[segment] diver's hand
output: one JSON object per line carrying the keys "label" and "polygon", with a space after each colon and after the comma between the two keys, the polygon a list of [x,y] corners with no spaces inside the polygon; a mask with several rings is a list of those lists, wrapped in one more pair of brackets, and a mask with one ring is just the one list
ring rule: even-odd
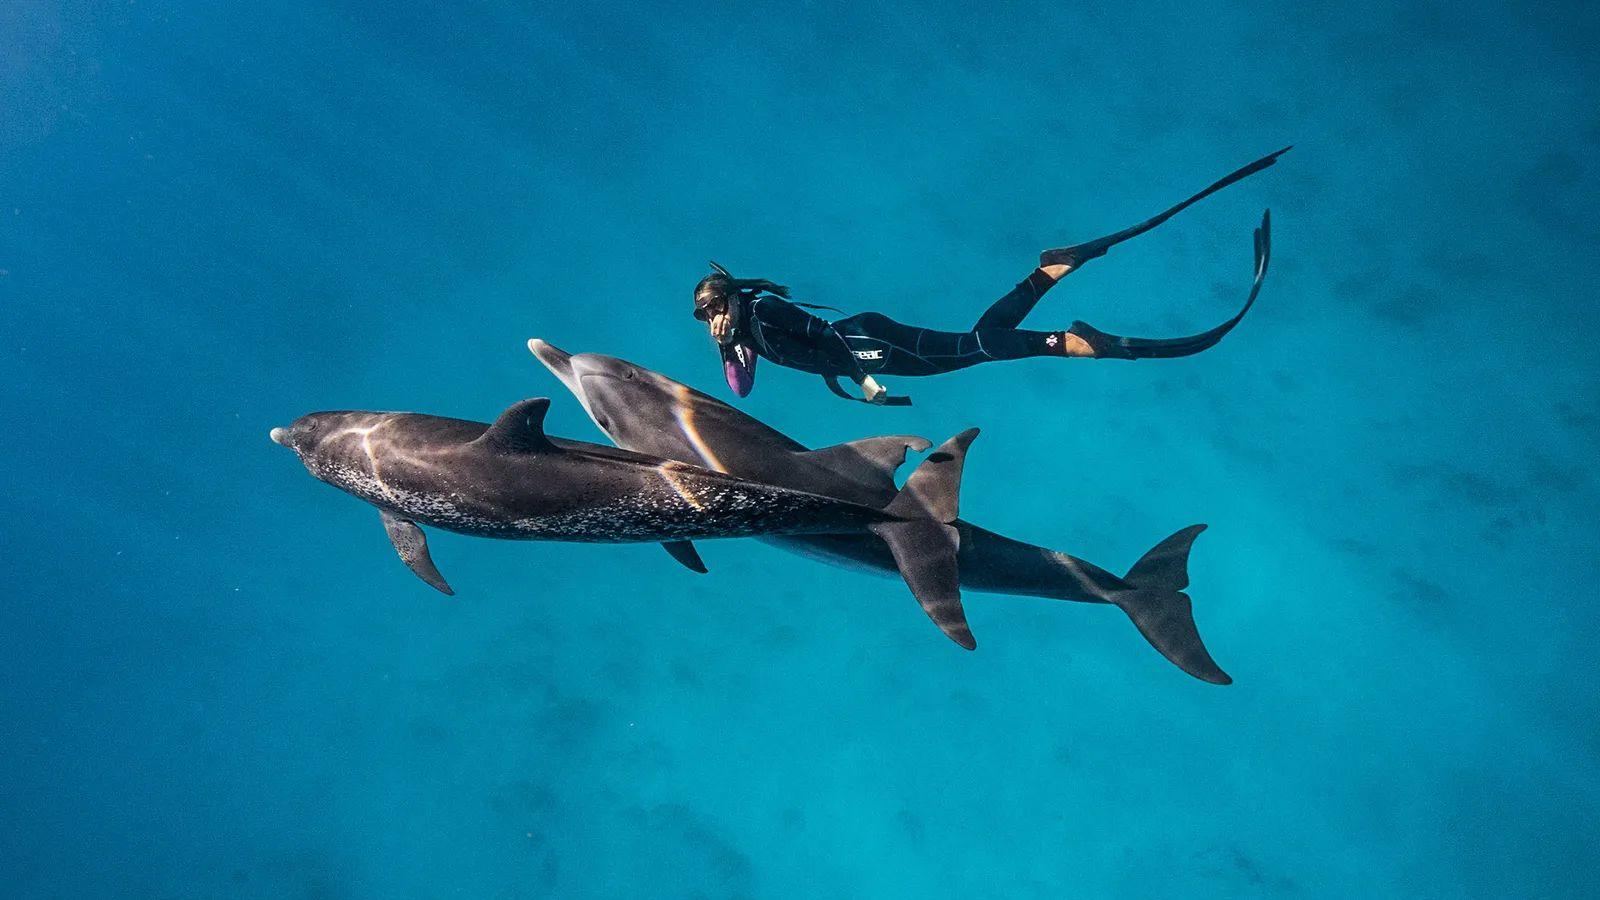
{"label": "diver's hand", "polygon": [[887,398],[887,390],[870,375],[860,381],[860,386],[867,401],[877,405],[883,405]]}
{"label": "diver's hand", "polygon": [[731,335],[731,316],[725,312],[712,316],[709,325],[713,338],[720,344],[727,344]]}

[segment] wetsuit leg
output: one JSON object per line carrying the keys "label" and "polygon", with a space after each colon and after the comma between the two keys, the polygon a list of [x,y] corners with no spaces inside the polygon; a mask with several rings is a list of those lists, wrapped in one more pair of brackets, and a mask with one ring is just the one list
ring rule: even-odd
{"label": "wetsuit leg", "polygon": [[876,313],[865,313],[833,323],[867,373],[900,376],[927,376],[958,370],[986,362],[1062,354],[1062,332],[1027,331],[1008,328],[988,328],[965,332],[947,332],[907,325]]}
{"label": "wetsuit leg", "polygon": [[1049,332],[1015,329],[980,329],[973,333],[974,340],[980,345],[987,360],[1007,360],[1046,356],[1064,356],[1062,331]]}
{"label": "wetsuit leg", "polygon": [[1000,298],[983,314],[974,326],[974,331],[990,329],[1003,329],[1016,328],[1032,310],[1039,300],[1057,281],[1036,268],[1029,276]]}

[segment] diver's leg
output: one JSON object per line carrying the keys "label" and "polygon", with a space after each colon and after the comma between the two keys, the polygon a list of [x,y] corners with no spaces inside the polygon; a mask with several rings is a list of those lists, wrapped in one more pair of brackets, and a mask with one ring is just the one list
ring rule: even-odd
{"label": "diver's leg", "polygon": [[1017,328],[1042,297],[1071,268],[1064,265],[1053,265],[1036,269],[1010,291],[992,304],[974,326],[974,330]]}
{"label": "diver's leg", "polygon": [[1160,225],[1182,210],[1215,192],[1273,165],[1281,155],[1291,148],[1286,147],[1229,174],[1201,191],[1150,219],[1113,234],[1082,244],[1047,250],[1040,254],[1041,267],[1060,265],[1076,268],[1091,259],[1104,255],[1111,246],[1142,234]]}
{"label": "diver's leg", "polygon": [[977,329],[969,337],[982,351],[982,358],[976,362],[998,361],[1050,356],[1076,358],[1091,358],[1096,355],[1092,346],[1082,338],[1070,331],[1045,331],[1000,328],[996,329]]}

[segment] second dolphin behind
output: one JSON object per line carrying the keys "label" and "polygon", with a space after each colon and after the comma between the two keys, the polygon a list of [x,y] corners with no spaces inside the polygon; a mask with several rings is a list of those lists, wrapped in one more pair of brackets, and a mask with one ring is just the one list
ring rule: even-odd
{"label": "second dolphin behind", "polygon": [[[881,506],[895,495],[894,471],[904,462],[906,448],[927,449],[927,442],[914,438],[853,442],[813,451],[733,407],[659,373],[613,357],[596,354],[570,354],[540,339],[529,340],[529,349],[572,392],[598,427],[621,448],[681,461],[738,476],[871,506]],[[957,519],[960,585],[980,591],[1114,605],[1123,610],[1151,645],[1186,673],[1215,685],[1232,683],[1205,648],[1194,622],[1190,598],[1183,591],[1189,584],[1187,565],[1191,544],[1206,526],[1193,524],[1153,546],[1123,577],[1069,555],[1009,538]],[[761,538],[786,550],[841,566],[892,575],[897,571],[894,557],[869,535],[813,534]]]}

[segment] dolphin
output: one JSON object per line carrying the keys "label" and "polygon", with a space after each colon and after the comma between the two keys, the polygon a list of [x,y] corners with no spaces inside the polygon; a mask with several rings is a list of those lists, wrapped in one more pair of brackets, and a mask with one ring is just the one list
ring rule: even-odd
{"label": "dolphin", "polygon": [[[538,338],[528,348],[575,396],[595,424],[620,447],[682,461],[733,475],[871,506],[885,504],[896,493],[894,474],[909,450],[924,451],[930,443],[914,436],[844,444],[814,451],[722,401],[639,365],[600,354],[570,354]],[[959,579],[963,588],[996,593],[1115,605],[1128,615],[1137,629],[1156,650],[1188,674],[1215,685],[1233,681],[1215,662],[1201,640],[1192,615],[1187,564],[1192,543],[1206,526],[1192,524],[1158,543],[1121,576],[1072,556],[1006,537],[957,519]],[[760,539],[779,548],[835,565],[881,574],[895,572],[895,560],[871,539],[850,534],[768,535]]]}
{"label": "dolphin", "polygon": [[[433,562],[420,524],[487,538],[613,543],[662,542],[678,561],[703,570],[692,540],[794,534],[849,534],[881,542],[925,612],[952,640],[969,650],[976,647],[960,602],[955,521],[965,452],[978,432],[973,428],[950,439],[912,474],[904,489],[875,506],[714,471],[675,460],[546,436],[542,425],[551,401],[538,397],[513,404],[492,424],[413,413],[341,411],[311,413],[269,433],[273,441],[293,450],[312,476],[374,505],[401,560],[422,580],[445,594],[454,593]],[[904,441],[899,437],[859,441],[865,454],[877,453],[879,445]]]}

